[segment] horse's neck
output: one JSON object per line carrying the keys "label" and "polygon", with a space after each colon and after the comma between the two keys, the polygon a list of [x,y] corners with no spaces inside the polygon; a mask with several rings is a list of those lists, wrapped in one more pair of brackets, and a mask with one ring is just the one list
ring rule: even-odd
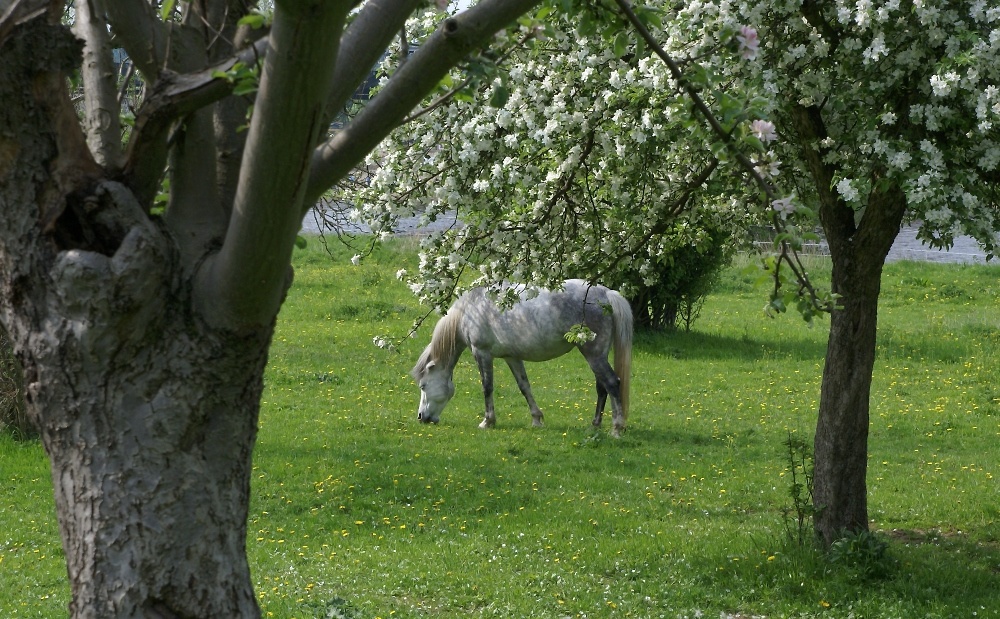
{"label": "horse's neck", "polygon": [[444,324],[440,333],[435,333],[435,339],[439,339],[435,357],[451,371],[456,365],[461,355],[468,346],[468,342],[462,327],[464,313],[459,307],[459,311],[450,312],[443,318]]}

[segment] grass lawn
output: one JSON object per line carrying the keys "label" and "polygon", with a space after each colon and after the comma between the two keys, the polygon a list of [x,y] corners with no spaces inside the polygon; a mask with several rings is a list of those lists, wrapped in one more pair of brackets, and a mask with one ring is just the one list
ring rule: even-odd
{"label": "grass lawn", "polygon": [[[547,427],[533,430],[526,405],[502,362],[496,365],[497,429],[481,432],[482,397],[473,360],[466,354],[456,370],[457,395],[434,427],[416,423],[418,392],[407,373],[430,336],[427,326],[392,353],[372,346],[374,336],[402,337],[424,311],[393,276],[398,267],[415,265],[411,241],[398,241],[353,267],[349,250],[334,247],[335,261],[314,240],[296,255],[296,280],[280,317],[266,377],[250,511],[248,549],[263,616],[285,618],[508,617],[761,617],[900,618],[1000,617],[1000,466],[1000,268],[898,262],[885,269],[873,390],[868,483],[872,526],[888,544],[889,559],[871,559],[863,546],[847,554],[856,562],[835,563],[789,540],[796,531],[792,483],[803,478],[784,445],[790,436],[809,443],[815,423],[828,320],[809,328],[796,317],[764,318],[765,291],[737,266],[729,270],[690,333],[639,334],[635,344],[630,428],[619,441],[590,428],[594,395],[593,378],[579,354],[527,367]],[[38,444],[23,445],[0,437],[0,617],[64,617],[68,596],[45,456]],[[875,561],[886,570],[875,577],[866,571]],[[827,266],[818,259],[813,269],[821,279]]]}

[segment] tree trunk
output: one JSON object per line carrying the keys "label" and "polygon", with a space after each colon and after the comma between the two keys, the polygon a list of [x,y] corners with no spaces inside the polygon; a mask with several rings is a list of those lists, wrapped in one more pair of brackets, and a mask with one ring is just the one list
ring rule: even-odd
{"label": "tree trunk", "polygon": [[264,367],[274,322],[238,332],[209,327],[192,309],[192,266],[182,261],[174,237],[142,208],[128,188],[104,178],[90,156],[65,89],[63,72],[77,63],[78,46],[60,27],[36,20],[0,40],[4,61],[0,68],[0,219],[0,318],[23,365],[26,405],[51,461],[57,515],[68,568],[73,618],[214,618],[259,617],[245,550],[251,465]]}
{"label": "tree trunk", "polygon": [[[255,617],[259,615],[245,553],[252,449],[255,439],[263,370],[270,331],[241,336],[208,331],[188,321],[174,292],[162,291],[162,307],[134,321],[99,322],[106,314],[54,322],[45,337],[53,344],[36,363],[28,397],[33,414],[44,417],[43,442],[51,460],[58,517],[72,592],[72,617]],[[108,308],[105,299],[96,298],[93,303]],[[58,363],[62,357],[78,361],[70,364]],[[53,419],[53,411],[62,411],[61,419]]]}
{"label": "tree trunk", "polygon": [[883,191],[873,191],[860,225],[854,227],[852,211],[836,215],[830,207],[821,212],[833,262],[832,290],[841,296],[840,307],[831,314],[831,327],[821,389],[820,406],[814,446],[813,501],[816,509],[815,528],[818,536],[826,547],[847,532],[866,531],[868,526],[866,475],[868,454],[869,404],[876,345],[877,310],[882,268],[891,245],[898,233],[905,207],[905,194],[893,184]]}
{"label": "tree trunk", "polygon": [[[189,285],[179,271],[176,247],[168,235],[147,220],[132,227],[110,257],[94,250],[61,250],[53,256],[45,302],[9,319],[12,335],[25,355],[26,398],[30,415],[42,430],[42,440],[51,461],[57,512],[72,593],[71,614],[75,618],[148,617],[259,617],[245,552],[252,450],[255,440],[263,371],[273,326],[237,333],[209,328],[190,311]],[[91,208],[100,213],[127,209],[131,193],[111,183],[101,183]]]}

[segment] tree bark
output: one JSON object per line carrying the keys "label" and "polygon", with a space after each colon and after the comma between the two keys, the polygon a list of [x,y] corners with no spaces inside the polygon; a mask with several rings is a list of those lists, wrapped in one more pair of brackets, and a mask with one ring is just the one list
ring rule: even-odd
{"label": "tree bark", "polygon": [[49,315],[44,354],[35,354],[28,394],[31,412],[42,419],[44,445],[51,461],[57,511],[72,593],[71,613],[74,618],[141,617],[259,617],[245,550],[251,463],[270,328],[239,335],[208,329],[184,311],[183,295],[170,289],[171,272],[146,269],[127,277],[156,277],[157,284],[146,286],[147,295],[137,313],[123,316],[114,310],[122,296],[109,291],[133,284],[88,264],[92,256],[80,256],[82,264],[64,260],[59,268],[94,281],[87,294],[76,296],[89,308],[84,315],[65,307]]}

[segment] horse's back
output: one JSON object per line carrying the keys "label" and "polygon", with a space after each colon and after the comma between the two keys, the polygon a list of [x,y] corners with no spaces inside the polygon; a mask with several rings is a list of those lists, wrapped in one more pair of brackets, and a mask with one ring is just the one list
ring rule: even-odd
{"label": "horse's back", "polygon": [[471,293],[464,308],[463,327],[464,335],[470,346],[490,353],[493,357],[514,358],[529,361],[545,361],[561,356],[575,347],[564,338],[574,325],[584,324],[596,332],[604,330],[611,321],[604,309],[608,302],[608,289],[602,286],[592,286],[582,280],[568,280],[562,290],[541,290],[534,297],[522,292],[522,300],[509,309],[501,310],[483,289]]}

